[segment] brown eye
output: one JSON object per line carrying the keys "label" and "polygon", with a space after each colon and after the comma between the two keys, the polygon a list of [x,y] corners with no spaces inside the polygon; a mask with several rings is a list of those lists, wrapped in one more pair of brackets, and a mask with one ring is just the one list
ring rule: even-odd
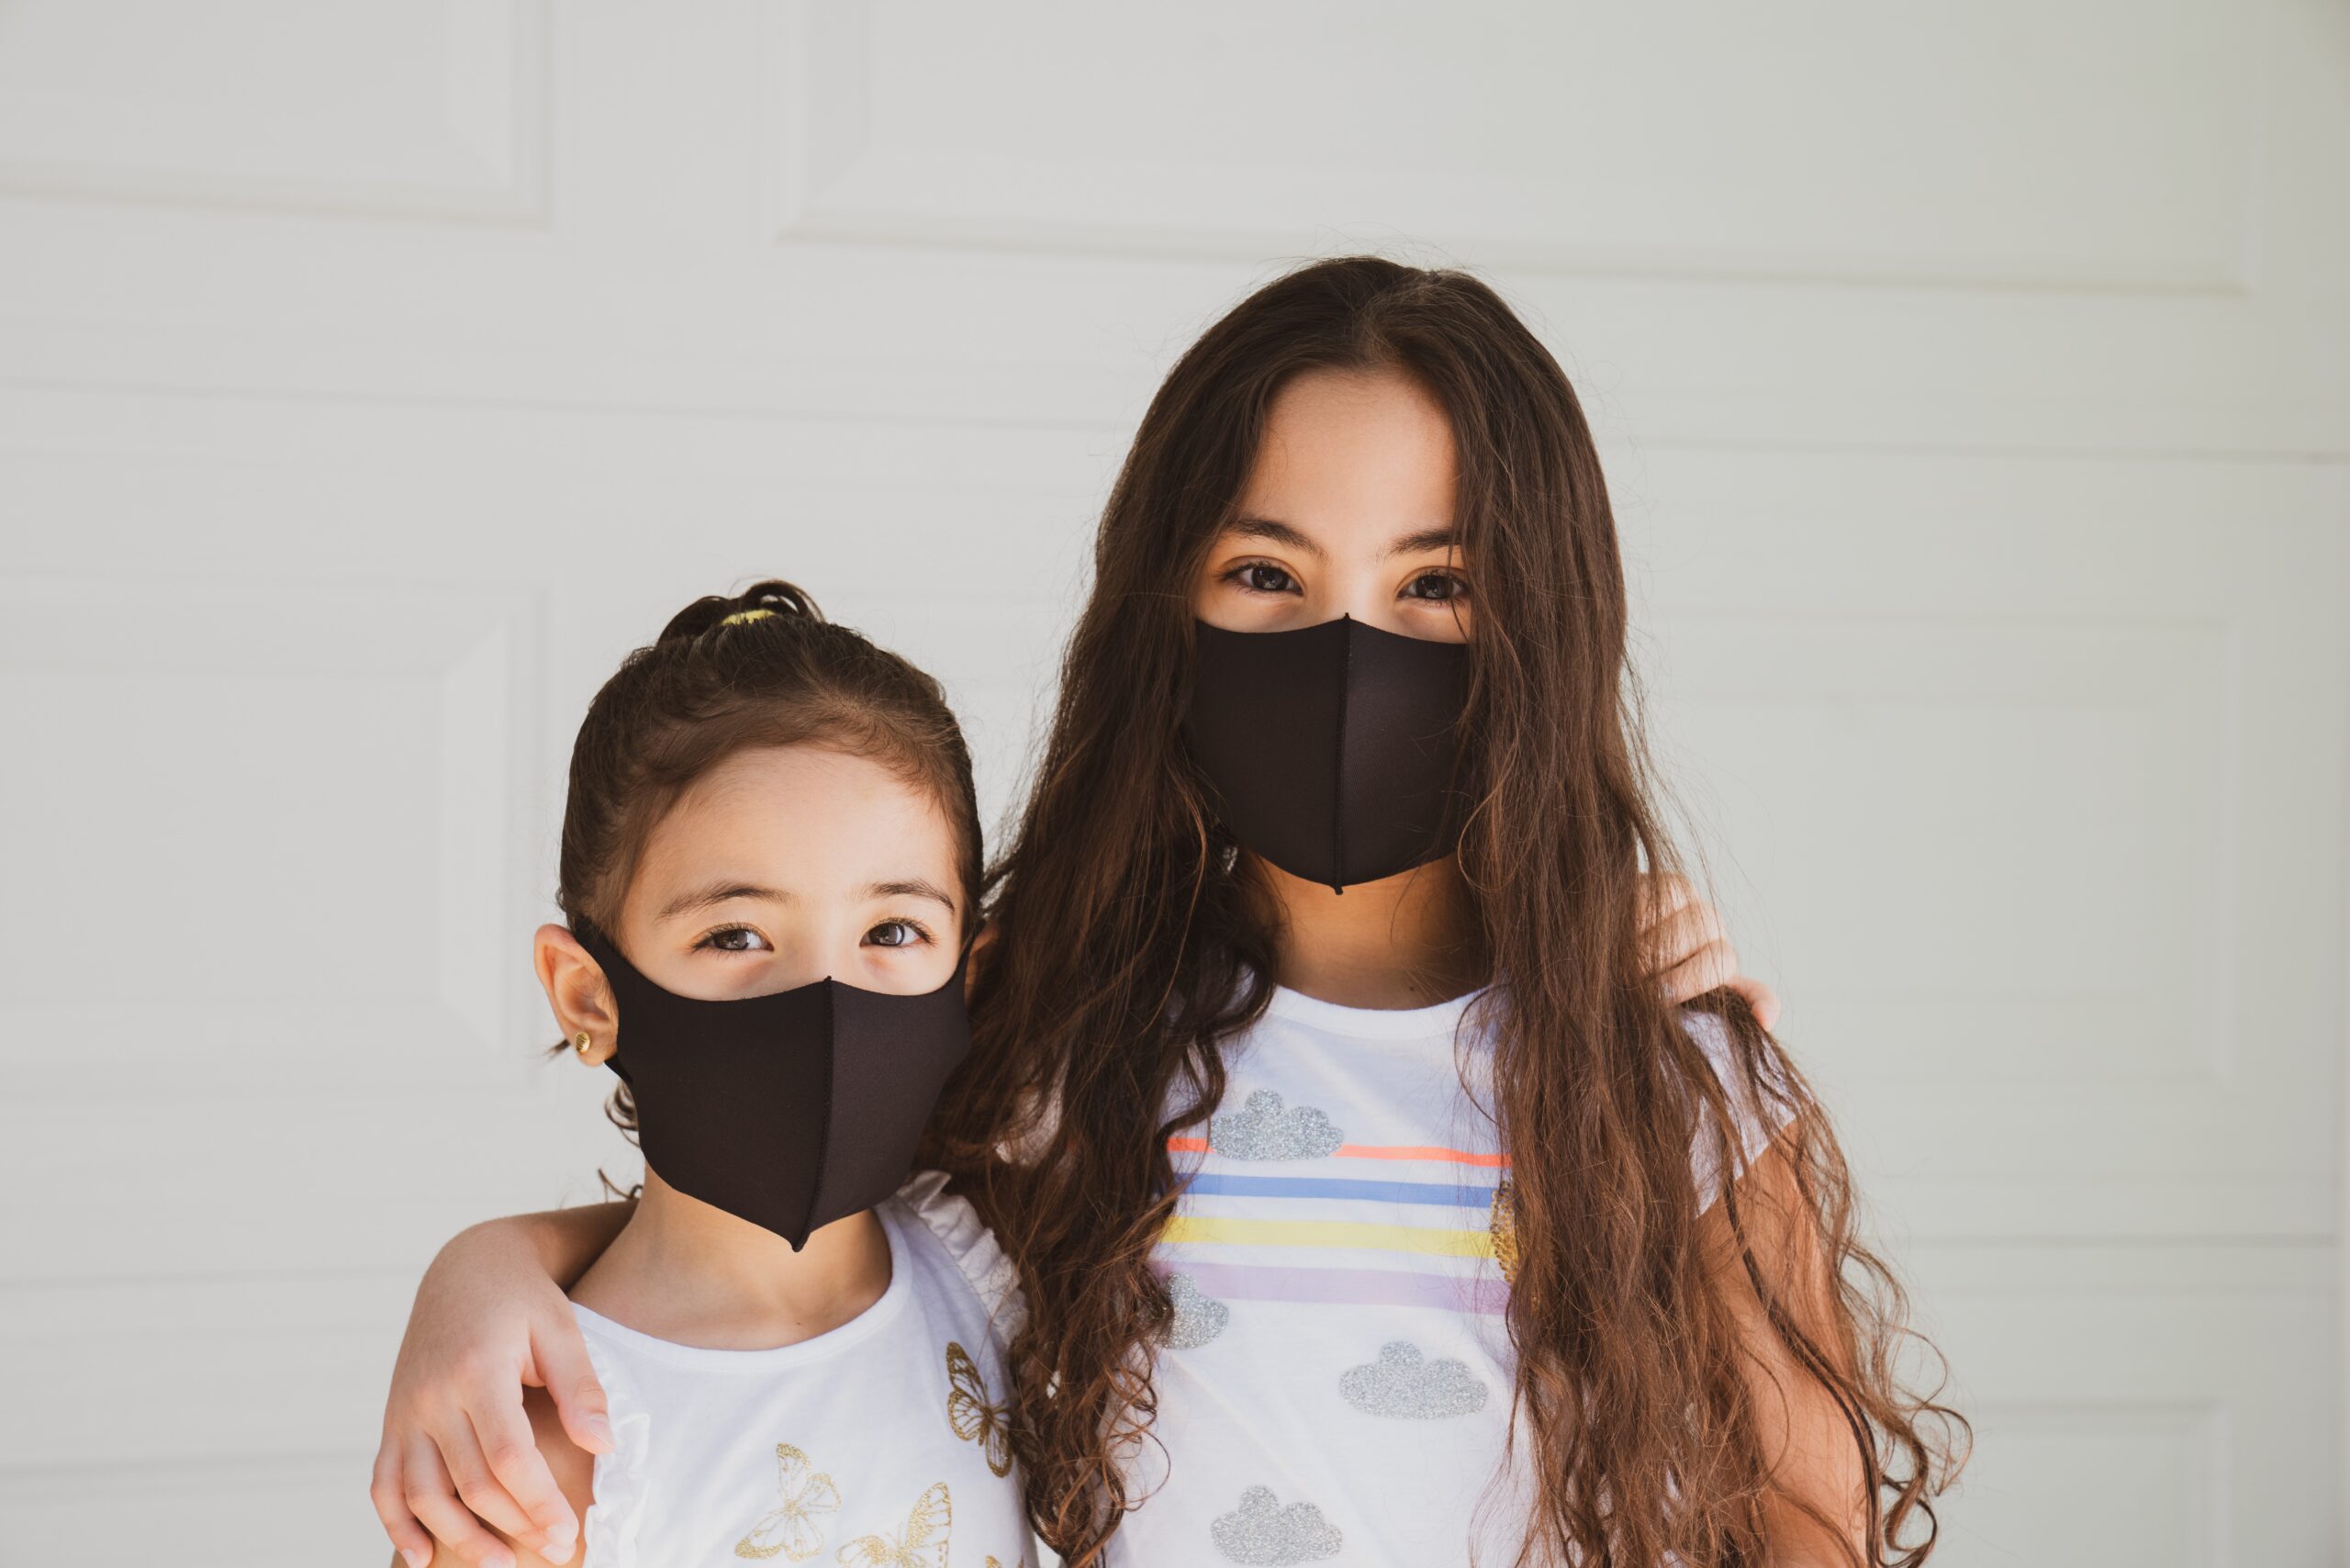
{"label": "brown eye", "polygon": [[1283,568],[1266,563],[1248,563],[1236,569],[1228,577],[1248,591],[1273,594],[1292,592],[1296,586],[1293,578]]}
{"label": "brown eye", "polygon": [[730,926],[720,928],[706,935],[697,945],[697,948],[733,953],[746,953],[768,950],[768,945],[764,937],[755,930],[746,926]]}
{"label": "brown eye", "polygon": [[1468,584],[1457,574],[1447,571],[1432,571],[1419,575],[1407,586],[1405,597],[1442,601],[1466,596]]}
{"label": "brown eye", "polygon": [[866,941],[871,945],[888,947],[898,947],[920,945],[928,940],[928,934],[915,923],[902,920],[892,920],[880,923],[867,932]]}

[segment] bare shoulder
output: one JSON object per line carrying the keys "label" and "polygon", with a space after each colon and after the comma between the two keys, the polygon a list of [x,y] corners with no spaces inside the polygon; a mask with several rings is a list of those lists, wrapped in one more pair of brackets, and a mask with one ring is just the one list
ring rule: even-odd
{"label": "bare shoulder", "polygon": [[[593,1501],[594,1456],[574,1444],[562,1427],[553,1401],[543,1388],[524,1388],[524,1407],[536,1442],[556,1484],[576,1517],[583,1520]],[[517,1568],[563,1568],[502,1531],[496,1533],[514,1550]],[[437,1541],[430,1568],[472,1568],[456,1553]],[[576,1568],[581,1560],[579,1549],[575,1549],[567,1568]],[[390,1568],[408,1568],[405,1562],[395,1554]]]}

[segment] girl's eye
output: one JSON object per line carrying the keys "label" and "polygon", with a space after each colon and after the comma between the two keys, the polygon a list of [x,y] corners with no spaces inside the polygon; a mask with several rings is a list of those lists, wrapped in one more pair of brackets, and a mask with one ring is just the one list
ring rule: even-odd
{"label": "girl's eye", "polygon": [[1225,574],[1225,580],[1234,583],[1245,591],[1272,594],[1284,594],[1296,590],[1295,581],[1283,568],[1269,563],[1254,562],[1241,565]]}
{"label": "girl's eye", "polygon": [[867,933],[866,941],[871,945],[887,947],[907,946],[925,944],[931,940],[930,934],[916,923],[905,920],[890,920],[878,924]]}
{"label": "girl's eye", "polygon": [[730,926],[717,929],[704,935],[696,945],[698,950],[704,949],[733,953],[744,953],[771,950],[766,939],[755,930],[746,926]]}
{"label": "girl's eye", "polygon": [[1419,599],[1440,602],[1464,597],[1468,591],[1468,585],[1460,573],[1432,570],[1416,576],[1406,587],[1404,597]]}

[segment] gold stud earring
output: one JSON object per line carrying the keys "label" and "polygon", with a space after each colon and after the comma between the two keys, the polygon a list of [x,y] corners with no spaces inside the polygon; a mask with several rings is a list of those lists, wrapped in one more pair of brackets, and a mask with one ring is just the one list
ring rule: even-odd
{"label": "gold stud earring", "polygon": [[592,1041],[590,1035],[584,1030],[574,1036],[573,1045],[579,1057],[584,1060],[591,1048]]}

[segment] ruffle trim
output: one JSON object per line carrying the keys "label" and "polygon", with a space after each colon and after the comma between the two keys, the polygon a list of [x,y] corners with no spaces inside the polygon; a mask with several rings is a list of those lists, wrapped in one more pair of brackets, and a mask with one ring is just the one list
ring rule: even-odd
{"label": "ruffle trim", "polygon": [[604,1388],[614,1441],[610,1451],[594,1456],[592,1481],[593,1501],[581,1521],[583,1551],[578,1568],[640,1568],[639,1533],[647,1495],[651,1417],[638,1395],[624,1358],[608,1354],[591,1334],[584,1332],[591,1363]]}
{"label": "ruffle trim", "polygon": [[957,1264],[988,1314],[992,1328],[1008,1341],[1024,1321],[1024,1301],[1020,1293],[1015,1266],[968,1201],[946,1191],[948,1176],[938,1170],[917,1171],[897,1191],[896,1197],[938,1240]]}

